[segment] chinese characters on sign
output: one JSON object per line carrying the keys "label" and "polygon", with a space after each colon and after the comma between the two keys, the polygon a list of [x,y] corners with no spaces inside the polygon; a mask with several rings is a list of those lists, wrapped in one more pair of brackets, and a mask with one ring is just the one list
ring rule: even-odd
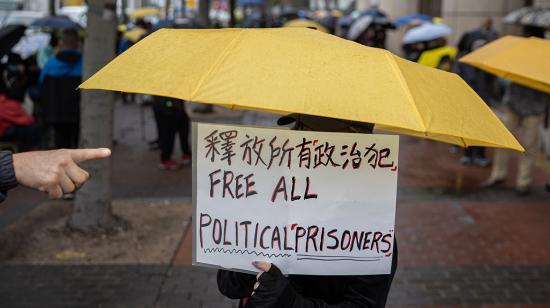
{"label": "chinese characters on sign", "polygon": [[193,257],[194,263],[254,272],[252,261],[264,260],[272,262],[289,274],[332,275],[385,274],[390,272],[394,238],[395,207],[398,161],[398,136],[310,132],[207,124],[193,124],[194,148],[194,234]]}

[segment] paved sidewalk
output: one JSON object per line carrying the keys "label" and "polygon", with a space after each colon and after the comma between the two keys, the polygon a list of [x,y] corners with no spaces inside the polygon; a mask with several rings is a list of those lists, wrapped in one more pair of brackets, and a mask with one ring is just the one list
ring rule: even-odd
{"label": "paved sidewalk", "polygon": [[[215,270],[186,266],[175,267],[146,265],[110,266],[41,266],[24,266],[0,266],[0,307],[126,307],[231,308],[236,307],[236,302],[226,299],[217,292]],[[388,307],[409,307],[466,306],[470,307],[496,305],[500,307],[527,307],[522,305],[536,304],[532,307],[550,307],[549,297],[550,291],[550,266],[469,266],[465,267],[447,266],[431,266],[427,267],[400,267],[391,291]]]}

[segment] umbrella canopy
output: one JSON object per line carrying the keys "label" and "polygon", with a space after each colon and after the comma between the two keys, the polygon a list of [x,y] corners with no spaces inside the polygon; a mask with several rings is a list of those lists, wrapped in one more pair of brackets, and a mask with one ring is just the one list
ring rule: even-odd
{"label": "umbrella canopy", "polygon": [[408,15],[400,17],[394,20],[395,27],[399,27],[415,23],[420,23],[418,24],[426,23],[430,23],[433,21],[433,17],[428,15],[420,14],[416,14],[412,15]]}
{"label": "umbrella canopy", "polygon": [[458,61],[466,63],[478,68],[519,84],[549,93],[550,93],[550,40],[547,40],[533,37],[529,38],[525,38],[513,36],[506,36],[485,45],[462,58]]}
{"label": "umbrella canopy", "polygon": [[309,28],[313,28],[325,33],[329,33],[329,31],[325,27],[318,23],[314,21],[306,19],[294,19],[287,22],[282,26],[287,27],[294,27]]}
{"label": "umbrella canopy", "polygon": [[47,47],[50,41],[51,35],[47,33],[37,32],[38,33],[33,33],[25,36],[12,48],[12,52],[20,55],[24,60],[35,54],[42,48]]}
{"label": "umbrella canopy", "polygon": [[65,16],[49,16],[47,17],[41,18],[35,21],[31,25],[31,27],[44,28],[60,30],[65,29],[73,29],[82,30],[82,27],[77,23]]}
{"label": "umbrella canopy", "polygon": [[503,22],[517,24],[527,26],[533,26],[545,28],[550,28],[550,7],[524,7],[513,11],[506,15]]}
{"label": "umbrella canopy", "polygon": [[152,7],[144,7],[134,10],[129,16],[132,18],[141,18],[149,16],[156,16],[160,15],[160,11],[158,8]]}
{"label": "umbrella canopy", "polygon": [[22,25],[9,25],[0,29],[0,59],[11,50],[13,46],[15,46],[24,35],[26,27]]}
{"label": "umbrella canopy", "polygon": [[80,86],[84,89],[101,89],[126,92],[144,93],[224,106],[231,108],[248,109],[282,114],[297,113],[376,124],[376,128],[467,146],[490,146],[522,150],[521,146],[478,95],[458,76],[402,59],[383,49],[366,47],[359,44],[314,30],[301,28],[280,28],[274,29],[159,30],[141,41],[116,58]]}
{"label": "umbrella canopy", "polygon": [[403,44],[412,44],[420,42],[430,41],[439,38],[448,36],[453,32],[448,26],[443,24],[438,24],[426,23],[411,29],[405,33],[403,40]]}

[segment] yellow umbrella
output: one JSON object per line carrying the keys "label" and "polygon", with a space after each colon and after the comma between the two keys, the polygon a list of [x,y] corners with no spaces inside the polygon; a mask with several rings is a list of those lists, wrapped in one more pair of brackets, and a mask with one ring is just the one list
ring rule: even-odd
{"label": "yellow umbrella", "polygon": [[318,23],[314,21],[306,19],[294,19],[289,21],[284,24],[284,27],[293,27],[310,28],[314,28],[320,31],[325,33],[329,33],[329,32],[325,27]]}
{"label": "yellow umbrella", "polygon": [[545,92],[550,93],[550,40],[547,40],[533,37],[529,38],[525,38],[513,36],[505,36],[486,45],[461,58],[460,61],[514,82],[529,87]]}
{"label": "yellow umbrella", "polygon": [[125,38],[134,43],[138,41],[146,32],[146,30],[142,28],[138,27],[124,33],[123,36]]}
{"label": "yellow umbrella", "polygon": [[212,30],[162,29],[145,38],[119,56],[82,84],[81,88],[143,93],[225,106],[231,108],[249,109],[283,114],[296,113],[373,123],[380,129],[423,137],[465,146],[488,146],[524,150],[521,146],[476,93],[459,76],[402,59],[383,49],[371,48],[311,29],[295,28],[273,29],[228,29]]}
{"label": "yellow umbrella", "polygon": [[142,18],[148,16],[155,16],[160,15],[160,11],[158,8],[152,7],[144,7],[134,10],[129,16],[132,18]]}

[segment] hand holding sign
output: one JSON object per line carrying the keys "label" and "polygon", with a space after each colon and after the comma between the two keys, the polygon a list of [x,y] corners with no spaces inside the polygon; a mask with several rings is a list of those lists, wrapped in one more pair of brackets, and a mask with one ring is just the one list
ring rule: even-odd
{"label": "hand holding sign", "polygon": [[63,149],[47,151],[35,151],[13,154],[13,162],[16,179],[22,185],[42,191],[47,192],[52,199],[62,197],[64,193],[70,193],[81,187],[90,176],[87,171],[80,168],[77,164],[89,160],[108,158],[111,154],[110,149],[102,148],[96,149]]}
{"label": "hand holding sign", "polygon": [[268,262],[261,261],[253,262],[254,267],[262,271],[256,276],[257,280],[254,286],[254,290],[251,295],[247,306],[256,308],[265,307],[274,307],[278,304],[279,306],[286,307],[286,305],[281,302],[288,303],[292,302],[296,295],[294,290],[288,280],[276,266]]}

